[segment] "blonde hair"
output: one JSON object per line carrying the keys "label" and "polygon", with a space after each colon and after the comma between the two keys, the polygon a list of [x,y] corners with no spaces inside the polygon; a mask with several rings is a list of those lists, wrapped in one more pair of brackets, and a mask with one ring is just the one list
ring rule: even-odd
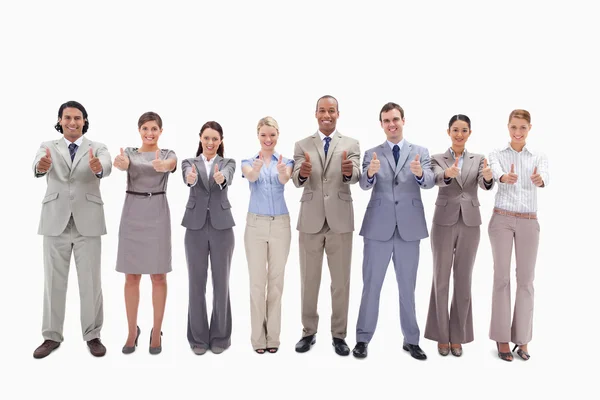
{"label": "blonde hair", "polygon": [[512,118],[517,118],[526,120],[530,125],[531,121],[531,117],[530,113],[526,110],[522,109],[515,109],[510,113],[509,118],[509,123]]}
{"label": "blonde hair", "polygon": [[257,126],[257,135],[259,132],[261,127],[264,126],[268,126],[273,128],[276,129],[276,130],[279,135],[279,127],[277,121],[273,118],[269,116],[260,119]]}

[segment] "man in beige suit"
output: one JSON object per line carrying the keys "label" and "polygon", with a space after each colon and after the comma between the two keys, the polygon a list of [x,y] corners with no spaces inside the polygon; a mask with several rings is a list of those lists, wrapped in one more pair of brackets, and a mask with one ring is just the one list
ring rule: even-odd
{"label": "man in beige suit", "polygon": [[318,100],[315,114],[319,128],[318,132],[296,143],[294,154],[295,166],[291,177],[296,187],[304,187],[298,221],[301,275],[302,311],[303,336],[296,346],[296,352],[307,352],[315,342],[319,318],[317,310],[318,298],[322,271],[323,253],[327,253],[327,260],[330,271],[332,304],[331,330],[335,352],[346,357],[350,352],[345,340],[347,328],[352,241],[352,236],[354,229],[354,217],[350,185],[357,183],[360,177],[360,150],[358,141],[340,134],[336,129],[336,122],[339,116],[338,102],[334,97],[327,95]]}
{"label": "man in beige suit", "polygon": [[92,355],[99,357],[106,353],[106,349],[100,341],[100,332],[103,321],[103,308],[100,271],[101,235],[106,234],[103,204],[99,189],[100,179],[109,176],[111,172],[111,158],[106,146],[83,137],[89,126],[87,112],[79,102],[70,101],[61,105],[55,129],[63,134],[62,138],[42,143],[34,160],[33,167],[35,177],[46,177],[47,189],[43,202],[38,234],[43,235],[44,257],[44,301],[42,334],[45,340],[34,352],[34,358],[45,358],[63,342],[63,330],[67,285],[71,254],[74,253],[79,285],[81,322],[82,333]]}

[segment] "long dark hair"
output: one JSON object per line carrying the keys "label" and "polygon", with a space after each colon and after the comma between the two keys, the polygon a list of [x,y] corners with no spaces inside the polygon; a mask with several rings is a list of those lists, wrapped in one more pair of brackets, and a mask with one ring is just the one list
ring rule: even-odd
{"label": "long dark hair", "polygon": [[[207,121],[202,127],[199,135],[201,136],[204,131],[209,128],[214,130],[218,132],[220,136],[221,142],[217,150],[217,154],[222,157],[224,157],[223,133],[223,129],[219,123],[215,121]],[[195,157],[198,157],[203,152],[201,140]]]}
{"label": "long dark hair", "polygon": [[[82,129],[82,134],[86,133],[89,127],[88,115],[86,110],[83,105],[76,101],[69,101],[63,104],[59,107],[58,114],[59,121],[62,117],[62,115],[65,108],[75,108],[82,112],[82,115],[84,119],[84,125]],[[62,127],[58,121],[55,126],[55,128],[58,132],[63,133]]]}

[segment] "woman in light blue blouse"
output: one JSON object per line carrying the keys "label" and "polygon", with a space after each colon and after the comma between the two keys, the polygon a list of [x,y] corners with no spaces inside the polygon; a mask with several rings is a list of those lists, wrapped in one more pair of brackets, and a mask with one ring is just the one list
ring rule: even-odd
{"label": "woman in light blue blouse", "polygon": [[243,177],[248,179],[251,193],[244,239],[250,280],[251,322],[251,343],[257,354],[276,353],[280,345],[281,303],[285,268],[290,248],[291,234],[290,219],[284,196],[284,185],[289,181],[294,162],[275,152],[275,148],[279,135],[278,123],[271,117],[264,117],[258,123],[257,129],[261,150],[251,158],[242,161]]}

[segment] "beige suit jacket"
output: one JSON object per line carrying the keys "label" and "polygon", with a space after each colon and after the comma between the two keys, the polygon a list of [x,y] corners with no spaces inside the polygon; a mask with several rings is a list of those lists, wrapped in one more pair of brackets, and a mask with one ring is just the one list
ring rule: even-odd
{"label": "beige suit jacket", "polygon": [[449,148],[444,154],[433,155],[431,161],[436,183],[439,187],[438,196],[436,200],[433,223],[444,226],[451,226],[458,222],[460,212],[466,226],[478,226],[482,224],[480,212],[477,186],[489,191],[493,186],[494,182],[486,189],[482,172],[483,168],[484,156],[465,151],[461,173],[448,184],[444,180],[444,173],[447,168],[451,167],[454,162],[454,158]]}
{"label": "beige suit jacket", "polygon": [[[111,157],[105,144],[90,141],[85,136],[72,162],[65,139],[61,138],[42,143],[36,155],[33,165],[33,172],[36,177],[46,176],[47,182],[47,188],[45,196],[42,202],[42,208],[38,234],[49,236],[59,236],[65,229],[72,214],[77,229],[82,236],[98,236],[106,234],[106,229],[102,198],[100,192],[100,179],[94,174],[89,165],[89,149],[91,148],[95,156],[99,158],[103,168],[102,179],[110,175],[112,167]],[[46,155],[46,147],[50,150],[52,165],[48,172],[44,174],[36,174],[36,168],[39,160]]]}
{"label": "beige suit jacket", "polygon": [[[336,131],[332,135],[327,157],[325,156],[323,143],[318,132],[295,143],[294,158],[295,163],[291,178],[296,186],[304,189],[301,199],[301,204],[297,227],[298,231],[306,233],[318,233],[322,228],[326,219],[330,229],[337,233],[346,233],[354,231],[354,217],[350,184],[357,183],[361,175],[360,164],[360,148],[357,140],[342,135]],[[353,162],[353,172],[351,178],[345,182],[341,169],[343,151],[347,151],[347,158]],[[302,184],[299,179],[300,166],[305,160],[305,153],[309,154],[312,170],[310,177]]]}

